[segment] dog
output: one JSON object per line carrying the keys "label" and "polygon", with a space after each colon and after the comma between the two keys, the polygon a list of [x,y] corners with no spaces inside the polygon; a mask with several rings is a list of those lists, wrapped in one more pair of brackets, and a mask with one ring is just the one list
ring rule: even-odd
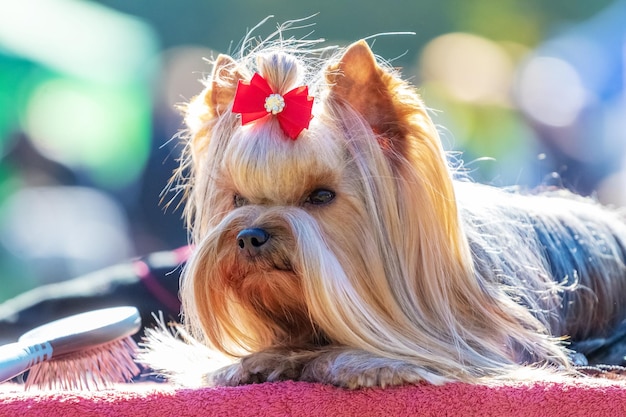
{"label": "dog", "polygon": [[[191,360],[187,363],[206,385],[229,386],[279,380],[313,381],[349,388],[458,381],[476,383],[486,379],[506,377],[525,367],[571,373],[576,360],[569,343],[610,336],[626,317],[626,215],[560,189],[528,194],[472,183],[460,169],[454,168],[441,144],[438,131],[417,91],[394,68],[376,57],[363,39],[332,54],[316,54],[296,42],[268,42],[237,58],[219,54],[203,91],[184,108],[188,132],[176,186],[187,194],[185,213],[194,249],[181,277],[183,335],[190,343],[233,360],[225,366],[210,370]],[[162,365],[152,366],[167,373],[175,348]]]}

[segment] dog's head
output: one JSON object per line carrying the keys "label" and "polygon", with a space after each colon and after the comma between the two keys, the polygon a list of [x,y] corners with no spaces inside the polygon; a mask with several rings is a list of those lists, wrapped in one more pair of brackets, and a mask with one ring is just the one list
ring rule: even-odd
{"label": "dog's head", "polygon": [[[457,375],[467,373],[468,364],[498,366],[512,358],[510,334],[530,327],[504,309],[513,308],[515,316],[526,316],[510,302],[504,308],[474,275],[470,252],[459,221],[451,175],[435,128],[418,94],[389,67],[379,64],[364,40],[324,63],[272,48],[238,60],[220,54],[204,91],[187,108],[186,119],[190,134],[183,165],[189,171],[187,213],[196,250],[184,273],[181,294],[185,319],[195,335],[213,347],[235,356],[272,347],[313,347],[325,344],[348,345],[390,357],[408,358],[427,368]],[[248,82],[255,72],[261,74],[275,93],[282,94],[304,84],[315,99],[310,124],[292,141],[272,114],[244,126],[232,108],[239,81]]]}

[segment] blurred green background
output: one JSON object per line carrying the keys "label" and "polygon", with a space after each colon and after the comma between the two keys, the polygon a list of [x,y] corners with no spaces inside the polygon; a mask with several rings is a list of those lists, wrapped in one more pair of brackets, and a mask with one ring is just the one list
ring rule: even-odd
{"label": "blurred green background", "polygon": [[258,35],[270,34],[278,23],[319,13],[309,21],[316,25],[294,35],[324,38],[328,44],[345,44],[377,33],[411,31],[416,35],[381,36],[370,42],[375,52],[402,69],[402,73],[418,86],[440,127],[446,149],[462,151],[466,167],[477,180],[497,185],[557,185],[597,196],[603,202],[625,205],[626,83],[626,1],[601,0],[477,0],[319,1],[315,2],[232,0],[222,2],[193,0],[0,0],[0,301],[40,284],[71,278],[141,254],[185,245],[187,236],[178,212],[160,206],[160,194],[174,167],[180,148],[173,137],[182,124],[174,104],[186,101],[202,89],[198,80],[211,69],[203,58],[231,50],[253,26],[269,15],[276,16],[259,29]]}

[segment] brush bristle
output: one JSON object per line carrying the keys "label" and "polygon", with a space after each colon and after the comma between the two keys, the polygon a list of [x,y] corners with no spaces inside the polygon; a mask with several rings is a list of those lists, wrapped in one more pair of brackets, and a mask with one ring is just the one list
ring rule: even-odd
{"label": "brush bristle", "polygon": [[115,383],[126,382],[141,371],[133,359],[137,350],[137,344],[130,336],[95,348],[67,355],[60,358],[42,362],[31,369],[25,384],[27,389],[35,388],[53,390],[99,390],[110,386]]}

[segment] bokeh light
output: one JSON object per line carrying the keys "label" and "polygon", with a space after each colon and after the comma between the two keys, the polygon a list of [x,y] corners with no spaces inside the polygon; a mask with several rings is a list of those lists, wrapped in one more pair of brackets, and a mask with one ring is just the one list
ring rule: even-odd
{"label": "bokeh light", "polygon": [[422,76],[430,82],[439,84],[456,100],[473,103],[494,104],[508,105],[509,99],[508,92],[510,88],[514,70],[514,63],[503,47],[492,41],[476,35],[464,33],[451,33],[436,38],[425,46],[420,61],[422,65],[421,72]]}
{"label": "bokeh light", "polygon": [[3,0],[0,4],[0,45],[10,51],[29,58],[61,73],[101,82],[114,84],[128,82],[129,78],[137,78],[146,75],[145,66],[146,57],[156,52],[156,46],[152,30],[139,20],[90,1],[66,0]]}
{"label": "bokeh light", "polygon": [[13,195],[3,206],[3,221],[0,226],[1,240],[6,249],[23,258],[62,258],[68,255],[75,261],[66,269],[68,273],[73,276],[104,267],[117,260],[130,256],[132,252],[132,245],[127,236],[128,226],[125,216],[116,202],[102,193],[90,188],[80,187],[36,187],[23,190]]}
{"label": "bokeh light", "polygon": [[150,150],[150,97],[139,88],[118,90],[70,79],[57,78],[41,83],[33,93],[24,116],[24,130],[38,150],[45,156],[74,169],[86,171],[92,180],[102,186],[114,188],[134,182],[142,172]]}
{"label": "bokeh light", "polygon": [[524,67],[522,71],[516,87],[520,108],[530,117],[540,123],[555,127],[569,126],[575,121],[588,101],[588,93],[583,86],[580,78],[574,67],[565,61],[557,58],[545,57],[539,57],[530,60]]}

